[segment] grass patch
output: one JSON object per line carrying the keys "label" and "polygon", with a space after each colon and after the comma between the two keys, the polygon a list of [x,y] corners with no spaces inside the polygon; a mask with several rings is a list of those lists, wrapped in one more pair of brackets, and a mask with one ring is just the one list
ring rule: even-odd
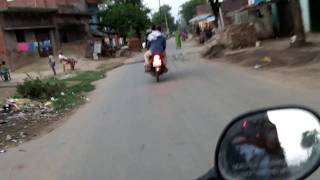
{"label": "grass patch", "polygon": [[[67,86],[66,90],[64,94],[56,98],[53,104],[56,110],[61,111],[77,106],[85,102],[85,97],[81,94],[86,93],[95,90],[95,86],[91,83],[93,82],[102,79],[106,77],[105,73],[107,72],[103,69],[98,71],[85,71],[77,72],[75,76],[60,81],[66,82]],[[78,83],[73,83],[76,82]]]}
{"label": "grass patch", "polygon": [[74,81],[91,82],[96,81],[102,79],[106,77],[105,73],[107,72],[103,69],[102,69],[98,71],[86,71],[78,72],[76,75],[76,76],[63,80],[66,81]]}
{"label": "grass patch", "polygon": [[65,82],[55,78],[48,78],[44,79],[36,78],[35,79],[29,78],[31,79],[27,79],[22,83],[17,86],[17,94],[24,98],[36,99],[37,100],[41,99],[48,100],[52,97],[57,96],[64,90],[66,89],[66,85]]}
{"label": "grass patch", "polygon": [[52,104],[56,111],[62,112],[72,108],[80,105],[84,103],[85,101],[85,97],[81,96],[80,94],[69,92],[68,92],[63,95],[61,95],[54,100]]}
{"label": "grass patch", "polygon": [[17,97],[25,98],[29,98],[35,100],[46,101],[51,100],[54,108],[58,111],[62,112],[82,104],[86,101],[85,93],[95,90],[95,86],[91,83],[106,77],[106,70],[102,68],[102,69],[95,71],[86,71],[76,72],[75,76],[65,79],[61,80],[54,78],[46,78],[42,79],[38,78],[34,79],[28,79],[18,86],[17,91]]}

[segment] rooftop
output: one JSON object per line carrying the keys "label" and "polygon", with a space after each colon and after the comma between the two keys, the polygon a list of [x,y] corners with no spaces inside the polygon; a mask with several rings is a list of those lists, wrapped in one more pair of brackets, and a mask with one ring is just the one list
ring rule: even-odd
{"label": "rooftop", "polygon": [[53,13],[57,12],[57,9],[55,8],[39,8],[23,7],[7,7],[9,8],[0,9],[0,13],[17,13],[21,12],[38,13]]}

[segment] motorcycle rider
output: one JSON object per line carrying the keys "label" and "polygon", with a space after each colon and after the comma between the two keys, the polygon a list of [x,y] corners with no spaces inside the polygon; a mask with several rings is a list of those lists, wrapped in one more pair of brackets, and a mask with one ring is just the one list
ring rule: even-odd
{"label": "motorcycle rider", "polygon": [[147,51],[144,55],[145,61],[145,72],[150,72],[151,68],[150,62],[150,58],[152,55],[153,54],[158,53],[163,54],[163,58],[162,60],[165,73],[167,71],[166,62],[166,56],[165,52],[166,48],[166,39],[161,31],[161,26],[156,26],[158,27],[152,26],[152,31],[148,36],[147,38],[148,42],[146,45],[148,50]]}

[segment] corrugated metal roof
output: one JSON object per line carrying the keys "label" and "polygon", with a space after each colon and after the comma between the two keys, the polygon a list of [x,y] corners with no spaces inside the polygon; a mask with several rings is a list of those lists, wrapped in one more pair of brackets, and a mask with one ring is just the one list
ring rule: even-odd
{"label": "corrugated metal roof", "polygon": [[209,14],[203,14],[205,15],[200,15],[195,17],[190,20],[189,19],[189,23],[191,23],[205,20],[209,17],[213,15]]}

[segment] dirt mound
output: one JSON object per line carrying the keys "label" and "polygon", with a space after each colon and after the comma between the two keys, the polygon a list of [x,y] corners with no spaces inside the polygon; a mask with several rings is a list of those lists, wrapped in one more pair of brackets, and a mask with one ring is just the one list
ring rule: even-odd
{"label": "dirt mound", "polygon": [[293,67],[311,64],[312,63],[320,62],[320,52],[310,52],[298,51],[293,49],[279,50],[265,50],[261,49],[256,51],[244,52],[240,53],[226,56],[227,61],[234,63],[237,63],[246,66],[267,67],[269,68],[276,67],[286,66]]}
{"label": "dirt mound", "polygon": [[226,28],[226,30],[221,33],[221,37],[219,41],[221,41],[218,43],[220,43],[231,49],[237,49],[246,47],[250,47],[255,46],[255,44],[257,40],[257,34],[254,25],[248,24],[241,24],[239,25],[230,25],[230,26]]}
{"label": "dirt mound", "polygon": [[213,58],[218,58],[223,56],[224,54],[225,46],[221,44],[214,44],[216,45],[212,45],[201,54],[202,56],[202,57],[210,59]]}

